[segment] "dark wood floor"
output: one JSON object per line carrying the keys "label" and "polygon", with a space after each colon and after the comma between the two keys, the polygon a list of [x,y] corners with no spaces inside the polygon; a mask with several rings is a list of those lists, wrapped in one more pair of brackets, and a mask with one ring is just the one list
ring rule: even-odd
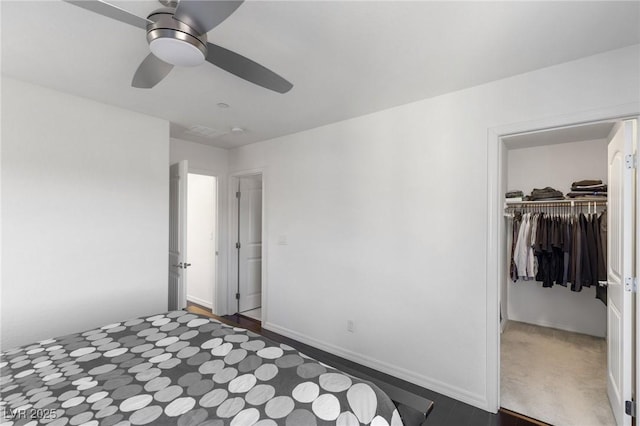
{"label": "dark wood floor", "polygon": [[346,372],[363,378],[372,377],[384,381],[414,394],[433,401],[433,408],[422,426],[550,426],[547,424],[501,408],[498,414],[493,414],[424,388],[326,352],[262,328],[260,321],[239,314],[229,315],[221,317],[212,314],[210,310],[194,304],[190,303],[186,310],[191,312],[212,317],[226,324],[245,328],[280,343],[285,343],[318,360]]}

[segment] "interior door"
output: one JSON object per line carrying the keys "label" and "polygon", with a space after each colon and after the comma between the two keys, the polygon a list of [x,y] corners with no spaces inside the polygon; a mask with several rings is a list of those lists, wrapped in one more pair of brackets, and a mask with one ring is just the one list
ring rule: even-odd
{"label": "interior door", "polygon": [[632,380],[633,370],[632,357],[633,346],[632,321],[633,317],[632,306],[632,292],[628,286],[628,281],[633,277],[634,245],[634,169],[627,166],[628,155],[632,154],[637,137],[636,120],[629,120],[621,123],[613,129],[608,146],[608,177],[609,193],[607,221],[608,249],[608,278],[607,331],[607,391],[617,425],[630,426],[632,421],[631,416],[625,414],[625,401],[632,401]]}
{"label": "interior door", "polygon": [[169,232],[168,293],[168,306],[169,310],[177,310],[186,308],[186,268],[190,264],[186,263],[187,211],[187,186],[188,162],[185,160],[170,166],[170,187]]}
{"label": "interior door", "polygon": [[244,177],[239,179],[239,240],[240,246],[238,255],[239,263],[238,279],[239,285],[239,313],[260,307],[261,303],[262,240],[262,175]]}

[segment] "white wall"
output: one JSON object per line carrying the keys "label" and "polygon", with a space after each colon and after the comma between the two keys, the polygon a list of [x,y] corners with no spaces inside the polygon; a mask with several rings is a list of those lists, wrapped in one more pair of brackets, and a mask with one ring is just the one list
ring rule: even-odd
{"label": "white wall", "polygon": [[191,264],[187,271],[187,299],[213,310],[214,302],[213,298],[216,272],[216,237],[215,233],[217,220],[216,215],[216,177],[189,173],[188,178],[187,221],[187,262]]}
{"label": "white wall", "polygon": [[6,348],[53,336],[64,335],[132,317],[167,311],[168,179],[169,126],[165,121],[7,78],[2,78],[2,347]]}
{"label": "white wall", "polygon": [[[313,344],[482,408],[490,409],[487,392],[486,255],[487,239],[487,137],[489,128],[639,101],[640,46],[633,46],[553,67],[237,149],[230,152],[230,172],[264,167],[266,278],[268,283],[266,328]],[[347,320],[355,321],[355,333],[346,332]],[[277,245],[278,237],[286,235],[289,245]]]}
{"label": "white wall", "polygon": [[[599,179],[607,183],[607,140],[592,140],[586,141],[508,150],[508,163],[507,184],[508,188],[521,189],[528,195],[533,188],[552,187],[566,193],[570,192],[571,183],[583,179]],[[515,283],[507,279],[508,303],[508,319],[604,337],[606,333],[606,306],[599,300],[595,298],[595,287],[585,288],[580,292],[573,292],[568,288],[557,285],[551,288],[542,288],[540,283],[520,280]]]}
{"label": "white wall", "polygon": [[182,160],[188,160],[190,172],[206,171],[226,176],[228,168],[228,150],[202,144],[171,138],[170,143],[170,163],[173,164]]}
{"label": "white wall", "polygon": [[227,230],[228,182],[227,178],[228,168],[228,150],[173,138],[170,141],[170,165],[183,160],[188,160],[189,172],[209,175],[217,177],[218,191],[217,196],[218,200],[217,209],[218,250],[219,252],[216,271],[217,277],[216,282],[220,284],[216,286],[214,297],[215,306],[212,310],[219,315],[224,315],[231,313],[227,306],[227,286],[222,284],[227,283],[227,252],[226,248],[227,242]]}
{"label": "white wall", "polygon": [[585,179],[599,179],[607,183],[607,141],[604,139],[594,140],[548,145],[526,148],[512,148],[507,151],[507,188],[520,189],[527,195],[535,188],[542,188],[550,186],[561,191],[566,195],[570,190],[572,182]]}

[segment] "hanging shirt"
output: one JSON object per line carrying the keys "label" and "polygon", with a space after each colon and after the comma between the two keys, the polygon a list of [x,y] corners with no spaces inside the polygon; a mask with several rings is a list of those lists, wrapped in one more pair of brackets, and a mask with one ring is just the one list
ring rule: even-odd
{"label": "hanging shirt", "polygon": [[539,220],[542,215],[538,214],[532,214],[530,221],[530,230],[531,228],[530,236],[528,241],[527,258],[527,277],[530,279],[535,279],[537,273],[538,267],[538,263],[536,258],[534,254],[534,247],[537,235]]}
{"label": "hanging shirt", "polygon": [[[599,235],[600,237],[601,249],[599,253],[599,270],[599,275],[598,279],[605,282],[608,278],[607,263],[607,213],[605,209],[598,219]],[[596,291],[596,297],[606,305],[607,303],[607,287],[597,286]]]}
{"label": "hanging shirt", "polygon": [[510,267],[509,271],[510,277],[514,283],[518,278],[518,273],[516,264],[515,259],[515,251],[518,238],[519,231],[521,223],[522,217],[518,212],[513,217],[511,233],[510,263]]}
{"label": "hanging shirt", "polygon": [[560,284],[566,287],[568,282],[570,281],[570,274],[571,252],[571,222],[570,217],[563,217],[562,222],[562,226],[564,235],[563,244],[563,278]]}
{"label": "hanging shirt", "polygon": [[587,218],[584,214],[580,214],[580,227],[582,246],[582,285],[589,288],[593,282],[593,274],[591,266],[591,253],[594,249]]}
{"label": "hanging shirt", "polygon": [[582,287],[581,282],[581,276],[582,268],[581,264],[582,260],[582,247],[580,227],[578,218],[574,218],[573,223],[572,229],[573,235],[572,248],[574,249],[572,253],[572,269],[573,273],[572,278],[573,278],[571,288],[572,291],[581,291]]}
{"label": "hanging shirt", "polygon": [[515,252],[514,257],[519,277],[526,280],[528,279],[527,274],[527,255],[528,251],[527,246],[527,238],[529,231],[529,223],[530,215],[531,214],[527,213],[523,215],[518,235],[518,240],[516,244]]}

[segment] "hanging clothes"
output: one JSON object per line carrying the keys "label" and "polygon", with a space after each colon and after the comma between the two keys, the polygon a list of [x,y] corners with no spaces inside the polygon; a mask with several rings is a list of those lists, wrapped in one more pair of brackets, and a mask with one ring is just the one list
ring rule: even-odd
{"label": "hanging clothes", "polygon": [[572,223],[570,218],[566,218],[566,220],[561,220],[562,225],[563,239],[563,270],[562,281],[557,283],[565,287],[566,287],[572,276],[570,272],[571,257],[572,249]]}
{"label": "hanging clothes", "polygon": [[514,257],[515,252],[516,248],[516,244],[518,240],[519,231],[522,220],[522,216],[520,212],[516,212],[513,217],[512,226],[511,240],[510,259],[510,269],[509,273],[510,277],[514,282],[518,280],[518,275],[516,263]]}
{"label": "hanging clothes", "polygon": [[530,239],[530,222],[531,214],[527,213],[522,216],[522,221],[520,225],[515,249],[514,258],[518,277],[528,281],[529,277],[527,274],[528,254],[528,248],[527,246]]}
{"label": "hanging clothes", "polygon": [[582,286],[590,287],[593,281],[592,267],[591,262],[592,257],[590,252],[592,248],[590,234],[588,233],[589,227],[586,216],[581,213],[579,217],[582,248],[581,253],[582,254],[581,269]]}
{"label": "hanging clothes", "polygon": [[557,284],[567,287],[572,291],[579,292],[584,287],[596,286],[596,297],[606,303],[606,287],[599,286],[598,281],[606,281],[606,211],[599,216],[595,214],[550,214],[542,212],[516,214],[512,216],[513,221],[511,245],[509,249],[510,257],[509,275],[513,282],[520,280],[527,281],[534,280],[542,283],[542,287],[552,287]]}
{"label": "hanging clothes", "polygon": [[539,265],[538,261],[536,257],[534,248],[536,239],[538,234],[538,226],[539,222],[538,218],[538,214],[532,214],[530,221],[530,232],[529,239],[527,242],[527,275],[528,279],[533,279],[537,276]]}
{"label": "hanging clothes", "polygon": [[516,228],[518,229],[516,241],[512,253],[513,268],[512,273],[512,280],[515,276],[515,282],[519,278],[523,280],[534,280],[538,270],[538,262],[534,255],[534,250],[532,245],[536,238],[538,221],[538,214],[527,213],[522,215],[519,225],[514,226],[514,238]]}
{"label": "hanging clothes", "polygon": [[[608,278],[607,271],[607,213],[605,209],[597,220],[597,230],[599,237],[599,241],[600,247],[598,259],[598,280],[601,281],[606,282]],[[605,286],[598,285],[596,289],[596,297],[606,305],[607,303],[607,287]]]}

